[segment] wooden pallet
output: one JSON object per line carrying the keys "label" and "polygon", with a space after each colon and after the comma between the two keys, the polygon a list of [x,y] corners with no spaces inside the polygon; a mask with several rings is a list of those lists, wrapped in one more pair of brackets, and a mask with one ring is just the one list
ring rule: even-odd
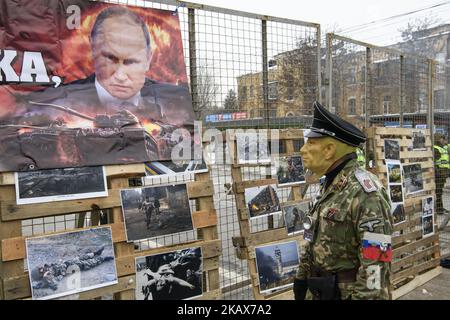
{"label": "wooden pallet", "polygon": [[[255,247],[263,245],[269,245],[293,240],[297,241],[300,254],[305,243],[303,239],[303,234],[297,234],[292,236],[288,236],[286,228],[274,228],[273,217],[271,216],[267,217],[268,221],[268,230],[251,233],[250,218],[244,195],[245,188],[254,187],[270,184],[276,184],[276,179],[272,179],[270,175],[264,179],[258,180],[244,181],[243,169],[250,167],[258,167],[269,166],[272,164],[238,164],[237,159],[237,149],[235,132],[231,130],[227,132],[226,142],[229,143],[228,148],[232,152],[233,162],[232,169],[233,189],[235,196],[240,233],[240,237],[233,237],[233,242],[238,258],[247,260],[253,293],[255,300],[266,300],[293,299],[293,293],[291,287],[269,294],[260,294],[259,279],[257,272],[255,253]],[[280,156],[294,155],[299,154],[299,150],[294,150],[294,141],[299,140],[303,140],[303,131],[300,129],[290,129],[286,130],[257,130],[258,133],[267,134],[268,140],[273,141],[278,140],[281,152]],[[298,185],[289,187],[291,191],[289,198],[289,203],[295,203],[302,199],[302,187]]]}
{"label": "wooden pallet", "polygon": [[[30,299],[31,291],[28,273],[24,273],[24,260],[26,256],[25,241],[27,237],[22,236],[21,221],[27,219],[47,217],[90,211],[94,203],[101,209],[112,209],[112,221],[106,226],[110,226],[112,231],[118,278],[118,283],[114,285],[80,293],[76,298],[83,299],[91,299],[113,294],[115,299],[124,300],[135,300],[135,258],[150,255],[193,247],[201,247],[203,256],[203,295],[197,299],[220,299],[219,257],[221,253],[221,242],[218,238],[217,229],[217,216],[214,208],[213,199],[214,189],[208,173],[200,173],[195,175],[195,181],[187,182],[187,186],[189,198],[195,200],[197,209],[193,213],[193,224],[197,230],[198,236],[196,241],[146,250],[137,252],[133,243],[127,243],[120,200],[120,189],[130,188],[129,177],[144,176],[144,164],[130,165],[106,166],[109,193],[108,197],[25,205],[16,205],[15,194],[14,177],[12,173],[0,173],[0,255],[0,298],[5,300],[18,299]],[[93,213],[92,221],[98,221]],[[77,223],[78,227],[82,227],[84,223]],[[93,227],[74,229],[77,230],[88,229]]]}
{"label": "wooden pallet", "polygon": [[374,127],[367,130],[369,154],[373,157],[375,164],[375,172],[386,187],[388,183],[388,176],[384,151],[384,139],[398,140],[400,148],[400,163],[405,164],[420,163],[424,182],[424,190],[418,193],[405,195],[404,203],[406,220],[394,226],[394,232],[400,233],[393,237],[393,261],[391,265],[392,272],[391,281],[391,290],[392,298],[397,298],[416,288],[415,283],[421,283],[430,277],[421,275],[429,273],[435,276],[439,269],[440,259],[439,236],[435,218],[435,234],[426,238],[422,237],[421,221],[422,203],[423,197],[431,195],[435,198],[434,168],[433,153],[430,136],[430,129],[423,130],[426,138],[425,143],[426,151],[411,151],[407,149],[412,145],[412,134],[419,129]]}

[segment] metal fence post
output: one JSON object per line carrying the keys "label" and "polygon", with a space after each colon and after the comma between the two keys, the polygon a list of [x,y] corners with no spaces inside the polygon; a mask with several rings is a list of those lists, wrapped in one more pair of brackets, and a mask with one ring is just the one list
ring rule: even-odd
{"label": "metal fence post", "polygon": [[434,144],[434,97],[433,90],[435,70],[435,65],[432,59],[428,59],[428,109],[427,126],[430,130],[431,140],[433,146]]}
{"label": "metal fence post", "polygon": [[333,97],[332,99],[333,91],[333,76],[332,78],[333,70],[332,49],[332,44],[333,34],[329,33],[327,33],[326,38],[326,42],[327,52],[326,56],[327,60],[328,76],[328,106],[327,106],[329,110],[333,110],[332,107]]}
{"label": "metal fence post", "polygon": [[[193,102],[194,111],[196,114],[197,118],[202,115],[201,110],[198,110],[199,105],[198,94],[197,64],[196,49],[195,23],[195,10],[192,8],[188,8],[188,24],[189,42],[188,40],[189,46],[189,64],[190,72],[191,94]],[[203,121],[205,119],[199,119],[199,120]]]}
{"label": "metal fence post", "polygon": [[261,19],[262,33],[262,60],[263,66],[262,64],[263,86],[262,85],[263,93],[264,118],[265,122],[267,128],[269,128],[270,121],[269,116],[269,104],[268,71],[268,58],[267,35],[267,20]]}
{"label": "metal fence post", "polygon": [[405,84],[405,74],[404,69],[405,71],[404,60],[404,56],[400,54],[400,72],[399,83],[400,81],[399,88],[399,125],[402,129],[404,125],[404,114],[405,98],[404,94],[405,92],[404,88]]}

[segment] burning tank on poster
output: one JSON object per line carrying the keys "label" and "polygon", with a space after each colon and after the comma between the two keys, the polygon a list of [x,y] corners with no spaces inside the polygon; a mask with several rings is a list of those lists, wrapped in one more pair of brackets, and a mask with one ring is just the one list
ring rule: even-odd
{"label": "burning tank on poster", "polygon": [[10,143],[11,147],[16,144],[15,148],[20,148],[20,153],[25,159],[18,169],[23,170],[64,167],[97,165],[102,164],[115,164],[137,162],[143,162],[160,159],[170,159],[171,150],[178,142],[171,139],[173,131],[178,127],[156,121],[152,122],[153,129],[152,134],[144,128],[137,117],[127,110],[122,110],[112,115],[100,114],[93,117],[64,106],[43,103],[31,102],[44,108],[53,108],[71,115],[91,122],[93,126],[80,128],[69,128],[63,118],[59,117],[46,126],[13,125],[15,131]]}

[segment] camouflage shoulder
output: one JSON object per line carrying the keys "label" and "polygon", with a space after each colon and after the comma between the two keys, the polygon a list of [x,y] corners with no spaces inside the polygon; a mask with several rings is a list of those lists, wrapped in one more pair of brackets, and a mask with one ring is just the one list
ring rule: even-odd
{"label": "camouflage shoulder", "polygon": [[377,192],[375,191],[380,191],[383,187],[377,176],[363,169],[358,167],[355,171],[354,173],[355,177],[366,193]]}

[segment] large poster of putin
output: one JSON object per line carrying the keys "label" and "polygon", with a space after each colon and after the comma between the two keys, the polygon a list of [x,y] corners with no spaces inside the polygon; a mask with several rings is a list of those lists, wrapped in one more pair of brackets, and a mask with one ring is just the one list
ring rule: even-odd
{"label": "large poster of putin", "polygon": [[[0,171],[22,171],[38,169],[171,160],[172,151],[183,142],[184,149],[188,149],[193,128],[194,116],[188,84],[178,15],[170,11],[82,0],[20,0],[2,2],[0,16]],[[175,151],[186,159],[193,157],[190,152]]]}

